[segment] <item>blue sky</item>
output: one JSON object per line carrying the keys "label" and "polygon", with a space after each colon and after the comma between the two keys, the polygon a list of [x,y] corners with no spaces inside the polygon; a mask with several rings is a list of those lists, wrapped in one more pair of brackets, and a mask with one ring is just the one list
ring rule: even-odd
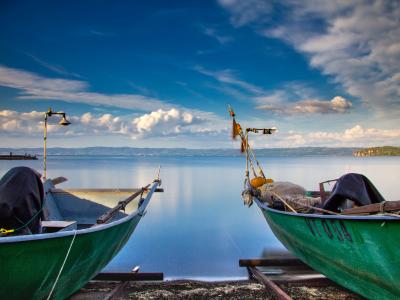
{"label": "blue sky", "polygon": [[278,127],[278,132],[272,136],[254,137],[252,141],[256,147],[345,146],[400,145],[400,20],[400,4],[395,1],[302,1],[221,0],[211,1],[2,1],[0,7],[0,147],[36,147],[42,144],[43,113],[49,107],[66,112],[73,124],[65,129],[55,125],[56,117],[51,120],[49,145],[70,147],[105,146],[214,148],[238,147],[230,138],[230,122],[226,108],[228,103],[233,106],[243,126]]}

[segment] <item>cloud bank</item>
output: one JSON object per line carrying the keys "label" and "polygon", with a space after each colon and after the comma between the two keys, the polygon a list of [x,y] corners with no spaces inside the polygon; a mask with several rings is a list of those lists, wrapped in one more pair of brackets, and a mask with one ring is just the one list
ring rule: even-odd
{"label": "cloud bank", "polygon": [[[117,116],[110,114],[93,115],[90,111],[79,116],[74,115],[67,118],[73,123],[69,127],[57,126],[57,117],[49,119],[48,130],[53,134],[63,136],[108,135],[115,134],[127,136],[133,139],[141,139],[159,136],[174,136],[188,134],[204,134],[208,132],[207,124],[210,120],[204,119],[200,116],[197,116],[190,113],[173,108],[169,110],[164,110],[160,109],[156,111],[136,117],[130,116]],[[4,134],[8,136],[23,136],[28,133],[32,135],[40,135],[43,133],[44,119],[44,113],[35,111],[25,113],[9,110],[0,111],[0,134]]]}
{"label": "cloud bank", "polygon": [[270,97],[261,97],[257,99],[261,103],[266,102],[269,104],[263,104],[256,107],[259,109],[266,110],[281,114],[287,114],[291,115],[296,114],[313,114],[318,113],[322,114],[333,113],[345,113],[349,111],[352,107],[352,103],[341,96],[337,96],[329,101],[315,99],[298,101],[294,103],[280,104],[270,104],[277,102]]}
{"label": "cloud bank", "polygon": [[[94,115],[88,112],[79,116],[75,115],[70,117],[71,126],[65,127],[57,125],[58,119],[53,117],[49,119],[48,130],[54,138],[119,135],[137,140],[150,139],[158,137],[168,138],[181,136],[187,138],[208,137],[212,136],[225,139],[228,145],[229,133],[228,128],[220,129],[210,129],[209,121],[200,117],[177,109],[165,110],[159,110],[139,116],[117,116],[110,114],[104,114]],[[325,131],[314,131],[310,132],[298,131],[282,131],[265,139],[264,135],[260,137],[255,136],[252,140],[254,146],[259,148],[268,147],[285,147],[320,146],[343,147],[354,146],[399,145],[400,135],[400,129],[390,129],[366,128],[361,125],[357,124],[342,131],[329,132]],[[10,110],[1,110],[0,115],[0,136],[15,137],[28,136],[41,138],[43,132],[43,125],[44,113],[35,111],[21,113]],[[231,146],[236,147],[236,143],[231,143]]]}

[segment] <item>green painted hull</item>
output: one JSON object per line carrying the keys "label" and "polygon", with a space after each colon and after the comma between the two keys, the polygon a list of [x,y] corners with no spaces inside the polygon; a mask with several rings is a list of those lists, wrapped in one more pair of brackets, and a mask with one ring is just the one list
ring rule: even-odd
{"label": "green painted hull", "polygon": [[[74,235],[73,231],[50,234],[44,234],[28,236],[2,238],[0,242],[0,276],[1,280],[0,291],[0,299],[47,299],[56,279],[72,241]],[[109,224],[96,227],[90,229],[78,230],[70,252],[53,293],[52,299],[63,299],[69,296],[86,284],[93,277],[114,257],[127,241],[140,220],[141,216],[137,214],[128,216],[122,219]]]}
{"label": "green painted hull", "polygon": [[325,215],[293,214],[272,209],[256,200],[271,229],[284,246],[300,259],[335,282],[369,299],[400,299],[400,218],[383,216],[358,216],[354,217]]}

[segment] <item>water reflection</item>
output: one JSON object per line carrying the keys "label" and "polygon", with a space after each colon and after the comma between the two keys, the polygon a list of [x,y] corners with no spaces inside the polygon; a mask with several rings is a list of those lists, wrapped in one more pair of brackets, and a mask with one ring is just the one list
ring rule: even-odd
{"label": "water reflection", "polygon": [[[148,208],[148,213],[143,219],[127,245],[113,261],[105,268],[109,271],[130,271],[134,265],[141,265],[141,271],[153,272],[160,271],[164,272],[167,278],[179,278],[216,279],[247,277],[246,271],[238,267],[238,259],[261,257],[264,250],[271,251],[284,251],[283,247],[272,234],[259,210],[254,206],[250,208],[244,207],[240,198],[243,183],[244,163],[243,158],[197,157],[186,158],[168,157],[145,157],[141,158],[121,157],[48,157],[48,177],[66,176],[69,180],[61,187],[107,188],[133,188],[145,185],[156,176],[159,164],[162,165],[161,176],[165,190],[164,194],[155,194]],[[264,158],[260,159],[270,177],[276,180],[290,181],[303,185],[306,189],[317,190],[318,182],[338,177],[349,171],[363,173],[376,185],[386,199],[400,199],[397,180],[400,164],[400,158],[390,157],[381,158],[325,157],[289,157],[287,158]],[[26,165],[41,170],[41,161],[1,161],[0,176],[10,168],[17,165]]]}

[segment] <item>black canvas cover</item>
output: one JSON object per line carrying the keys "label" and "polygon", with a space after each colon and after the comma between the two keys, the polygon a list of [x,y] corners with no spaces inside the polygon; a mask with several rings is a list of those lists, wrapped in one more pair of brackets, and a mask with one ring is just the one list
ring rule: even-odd
{"label": "black canvas cover", "polygon": [[11,229],[15,229],[19,228],[31,220],[30,224],[14,234],[20,234],[39,233],[41,228],[40,219],[44,219],[42,210],[41,209],[44,197],[44,191],[42,182],[39,174],[35,171],[27,167],[16,167],[11,169],[4,175],[0,181],[0,228]]}
{"label": "black canvas cover", "polygon": [[376,188],[370,181],[368,178],[361,174],[353,173],[348,173],[339,178],[333,188],[331,194],[324,204],[322,208],[333,211],[338,211],[338,208],[343,206],[344,202],[348,199],[354,201],[357,206],[362,206],[375,203],[379,203],[385,201],[383,197]]}

